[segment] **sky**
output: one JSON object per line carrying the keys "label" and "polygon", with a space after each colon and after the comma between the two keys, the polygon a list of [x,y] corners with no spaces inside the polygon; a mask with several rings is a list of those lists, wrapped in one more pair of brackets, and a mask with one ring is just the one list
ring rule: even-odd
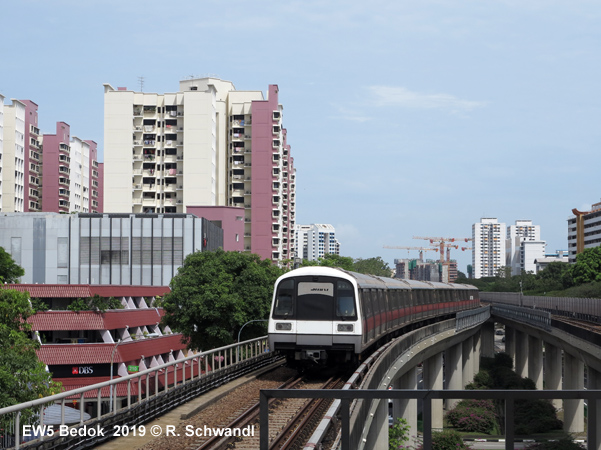
{"label": "sky", "polygon": [[[103,83],[139,91],[142,76],[144,92],[176,92],[182,78],[212,76],[233,82],[237,90],[267,90],[269,84],[278,84],[283,119],[297,172],[297,224],[326,223],[334,225],[343,256],[359,258],[381,257],[392,266],[395,258],[418,257],[417,252],[382,248],[386,246],[421,246],[430,244],[413,236],[471,238],[472,224],[491,216],[509,225],[522,218],[539,225],[549,253],[567,247],[567,220],[573,208],[585,210],[601,199],[601,2],[594,0],[394,0],[213,1],[17,0],[2,5],[4,45],[0,55],[0,93],[6,97],[37,102],[41,132],[54,134],[56,121],[66,121],[76,137],[95,140],[103,150]],[[451,254],[463,272],[471,261],[471,252],[455,250]]]}

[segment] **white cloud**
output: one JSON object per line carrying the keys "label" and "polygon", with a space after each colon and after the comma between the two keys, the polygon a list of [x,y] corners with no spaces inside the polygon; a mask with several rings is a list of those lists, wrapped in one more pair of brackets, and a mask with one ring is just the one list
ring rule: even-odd
{"label": "white cloud", "polygon": [[354,109],[342,106],[332,105],[340,114],[329,117],[332,119],[340,119],[344,120],[357,122],[361,123],[366,122],[372,120],[372,117],[366,116],[361,112]]}
{"label": "white cloud", "polygon": [[477,108],[485,106],[486,102],[471,101],[458,98],[448,94],[428,94],[411,91],[403,87],[385,86],[370,86],[369,89],[375,98],[375,104],[378,106],[397,106],[406,108],[423,109],[434,109],[445,110],[455,112],[464,111],[470,111]]}

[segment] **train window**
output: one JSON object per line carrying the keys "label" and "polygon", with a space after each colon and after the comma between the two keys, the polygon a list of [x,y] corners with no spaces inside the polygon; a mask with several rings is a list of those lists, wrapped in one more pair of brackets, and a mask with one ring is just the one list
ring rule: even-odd
{"label": "train window", "polygon": [[283,281],[278,285],[277,292],[273,314],[273,318],[292,318],[294,314],[294,305],[293,301],[294,287],[294,280],[288,279]]}
{"label": "train window", "polygon": [[296,320],[304,320],[327,321],[332,320],[334,313],[334,286],[333,282],[314,281],[299,281],[297,289],[297,309]]}
{"label": "train window", "polygon": [[352,284],[346,281],[340,280],[337,283],[336,313],[337,317],[344,319],[356,319],[356,314],[354,296],[354,292]]}
{"label": "train window", "polygon": [[373,317],[373,309],[372,307],[370,291],[368,290],[363,290],[361,294],[362,302],[364,306],[365,310],[365,318],[369,318]]}

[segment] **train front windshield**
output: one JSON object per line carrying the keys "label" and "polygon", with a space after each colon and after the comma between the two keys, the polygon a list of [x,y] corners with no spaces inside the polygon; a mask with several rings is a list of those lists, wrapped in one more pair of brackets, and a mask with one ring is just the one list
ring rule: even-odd
{"label": "train front windshield", "polygon": [[318,321],[347,320],[356,320],[357,316],[354,290],[351,282],[331,277],[298,277],[284,280],[277,286],[273,319],[288,319]]}

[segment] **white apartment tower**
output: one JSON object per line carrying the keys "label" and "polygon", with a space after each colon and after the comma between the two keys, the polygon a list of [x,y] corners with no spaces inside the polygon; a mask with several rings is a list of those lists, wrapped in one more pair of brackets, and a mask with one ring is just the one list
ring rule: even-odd
{"label": "white apartment tower", "polygon": [[90,212],[90,181],[89,177],[90,171],[90,144],[74,136],[70,142],[70,159],[69,188],[69,212],[84,213]]}
{"label": "white apartment tower", "polygon": [[3,168],[2,173],[2,212],[24,212],[25,166],[25,115],[26,105],[22,102],[12,98],[12,105],[4,105],[4,126],[2,164]]}
{"label": "white apartment tower", "polygon": [[335,228],[329,224],[312,224],[310,225],[296,225],[295,230],[295,235],[296,253],[297,257],[311,261],[317,260],[325,256],[325,254],[340,254],[340,244],[335,236]]}
{"label": "white apartment tower", "polygon": [[244,249],[276,261],[292,258],[293,232],[295,209],[295,171],[286,138],[286,131],[282,126],[282,107],[278,102],[278,87],[270,84],[267,100],[261,91],[236,91],[233,83],[215,78],[181,80],[178,92],[161,94],[129,91],[124,88],[115,89],[108,84],[104,84],[105,114],[105,165],[104,210],[113,213],[187,213],[187,207],[239,207],[244,213]]}
{"label": "white apartment tower", "polygon": [[499,269],[504,268],[506,255],[505,247],[506,225],[498,222],[497,218],[481,218],[481,222],[473,224],[472,229],[473,248],[472,253],[472,263],[474,278],[488,277],[496,275]]}
{"label": "white apartment tower", "polygon": [[540,225],[533,225],[531,220],[516,220],[514,225],[507,227],[506,254],[506,266],[511,268],[511,275],[518,275],[523,271],[536,273],[536,267],[535,260],[544,258],[546,243],[540,239]]}

